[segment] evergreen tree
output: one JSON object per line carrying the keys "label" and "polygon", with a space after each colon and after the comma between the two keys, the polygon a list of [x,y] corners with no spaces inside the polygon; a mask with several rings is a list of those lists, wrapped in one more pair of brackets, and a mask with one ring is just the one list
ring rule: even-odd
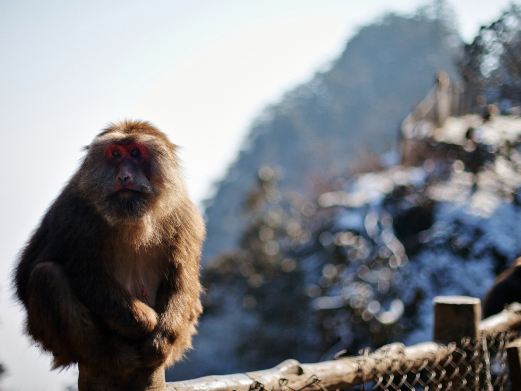
{"label": "evergreen tree", "polygon": [[521,7],[512,4],[498,19],[488,25],[483,25],[480,29],[479,33],[470,44],[465,45],[459,67],[467,91],[468,109],[475,111],[480,110],[487,101],[501,104],[503,100],[508,100],[507,106],[501,108],[507,111],[511,106],[521,104],[521,45]]}
{"label": "evergreen tree", "polygon": [[295,206],[285,200],[277,186],[277,174],[271,167],[262,167],[258,174],[256,185],[248,196],[244,205],[244,212],[248,223],[242,235],[237,249],[222,255],[208,265],[204,273],[204,280],[209,292],[208,305],[212,311],[219,311],[219,307],[228,302],[219,295],[211,296],[214,284],[224,285],[239,296],[243,309],[251,314],[255,319],[251,327],[236,335],[236,353],[247,366],[257,367],[275,364],[288,357],[307,357],[312,343],[307,337],[311,328],[309,300],[305,290],[304,275],[302,268],[295,256],[294,249],[298,248],[307,238]]}

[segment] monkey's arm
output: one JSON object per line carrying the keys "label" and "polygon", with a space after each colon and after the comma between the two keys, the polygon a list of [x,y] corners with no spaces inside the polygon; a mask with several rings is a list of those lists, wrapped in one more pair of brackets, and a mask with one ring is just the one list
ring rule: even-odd
{"label": "monkey's arm", "polygon": [[192,206],[190,218],[185,221],[184,227],[173,241],[175,245],[170,251],[168,270],[158,290],[156,304],[156,309],[158,313],[158,324],[154,333],[149,337],[144,346],[144,356],[153,362],[165,362],[170,365],[181,357],[184,351],[191,346],[191,340],[196,331],[197,322],[202,310],[200,299],[202,289],[199,277],[199,264],[202,241],[204,237],[204,225],[199,215],[192,211],[196,208]]}
{"label": "monkey's arm", "polygon": [[154,365],[165,362],[169,365],[178,360],[187,348],[191,347],[191,339],[196,331],[197,320],[202,312],[202,308],[199,296],[202,290],[198,278],[194,278],[194,273],[198,277],[198,270],[191,270],[183,265],[179,265],[169,273],[176,273],[175,280],[169,279],[162,282],[158,292],[158,299],[164,303],[158,302],[158,323],[155,331],[145,341],[143,348],[143,355],[150,365]]}

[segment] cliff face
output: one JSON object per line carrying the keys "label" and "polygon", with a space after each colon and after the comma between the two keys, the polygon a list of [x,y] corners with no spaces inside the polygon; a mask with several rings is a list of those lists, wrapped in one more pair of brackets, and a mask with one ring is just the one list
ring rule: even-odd
{"label": "cliff face", "polygon": [[[400,323],[404,312],[418,314],[411,307],[421,308],[419,293],[401,298],[392,279],[410,263],[406,251],[418,232],[431,228],[436,201],[416,196],[410,198],[427,202],[407,209],[408,198],[399,199],[402,185],[422,187],[431,179],[429,169],[390,167],[389,153],[381,160],[388,170],[334,181],[346,184],[327,204],[328,192],[320,197],[316,210],[325,212],[326,220],[304,213],[314,221],[306,234],[309,238],[306,254],[299,254],[299,249],[290,249],[293,259],[287,258],[282,249],[288,240],[282,239],[275,248],[281,249],[259,258],[259,251],[250,247],[244,235],[248,235],[264,249],[271,248],[262,243],[263,237],[274,227],[255,227],[255,221],[242,212],[244,203],[255,182],[261,166],[272,166],[281,173],[276,193],[310,195],[319,194],[324,179],[346,178],[353,167],[370,153],[379,161],[378,155],[396,148],[400,123],[431,86],[436,72],[442,68],[452,74],[456,40],[444,20],[419,14],[412,17],[388,16],[375,24],[362,28],[327,71],[316,75],[310,82],[291,91],[277,104],[267,109],[254,123],[242,150],[206,206],[208,236],[205,247],[203,273],[206,277],[216,262],[215,257],[231,251],[224,263],[232,272],[215,279],[208,289],[208,302],[220,308],[216,310],[208,306],[194,343],[194,351],[171,372],[176,379],[250,370],[271,366],[290,356],[305,361],[315,361],[342,347],[355,347],[385,341],[391,331],[400,338],[409,338],[417,318],[410,316],[405,323]],[[409,213],[419,225],[410,226],[408,217],[402,218],[396,232],[385,204],[397,196],[394,207],[398,214]],[[335,196],[349,198],[356,193],[357,206],[334,203]],[[291,211],[292,207],[273,205],[274,210]],[[365,186],[374,199],[356,189]],[[382,262],[393,258],[393,267]],[[375,273],[363,272],[374,265]],[[342,224],[359,224],[357,229]]]}
{"label": "cliff face", "polygon": [[[419,13],[410,17],[388,15],[374,24],[362,28],[348,43],[338,59],[333,62],[327,71],[316,74],[311,81],[287,93],[280,102],[266,109],[252,125],[241,151],[223,179],[216,186],[215,195],[206,202],[207,240],[205,244],[203,264],[207,265],[216,257],[241,245],[239,240],[250,220],[242,211],[246,196],[254,186],[257,173],[262,166],[272,166],[280,172],[280,191],[286,193],[316,194],[322,180],[346,176],[357,162],[366,158],[368,152],[376,155],[395,148],[401,121],[432,85],[437,70],[444,69],[454,76],[453,62],[459,40],[453,34],[447,21]],[[288,306],[287,315],[273,319],[270,304],[277,305],[277,298],[270,296],[280,288],[265,283],[258,299],[267,303],[258,307],[263,313],[252,311],[244,307],[245,292],[241,282],[223,280],[210,287],[208,295],[222,297],[221,309],[203,318],[191,353],[185,362],[178,364],[172,374],[177,379],[268,367],[289,356],[307,361],[319,359],[329,341],[318,342],[321,331],[314,326],[317,313],[312,306],[301,308],[299,314],[292,313],[295,306]],[[304,275],[301,289],[316,284],[315,277],[321,275],[321,262],[303,261],[300,273]],[[283,335],[301,342],[278,345],[270,350],[270,338]],[[292,331],[287,328],[288,319],[302,319],[306,326]],[[294,298],[292,292],[282,292],[289,304]]]}
{"label": "cliff face", "polygon": [[450,33],[446,22],[420,14],[412,17],[389,15],[377,23],[363,28],[349,41],[344,51],[326,72],[316,74],[311,81],[286,94],[282,101],[266,109],[252,126],[243,148],[223,179],[217,184],[215,194],[206,204],[208,236],[204,251],[204,262],[235,246],[245,223],[240,211],[243,199],[254,183],[255,174],[263,164],[278,167],[282,174],[281,186],[286,190],[309,191],[322,178],[346,174],[352,166],[368,152],[380,153],[395,146],[399,124],[417,101],[421,99],[430,86],[437,70],[444,69],[453,74],[456,38]]}

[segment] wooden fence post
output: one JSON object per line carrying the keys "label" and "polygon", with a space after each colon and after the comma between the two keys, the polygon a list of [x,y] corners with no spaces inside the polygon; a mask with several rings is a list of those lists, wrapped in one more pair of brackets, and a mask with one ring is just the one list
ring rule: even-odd
{"label": "wooden fence post", "polygon": [[[470,368],[470,372],[462,374],[460,373],[454,375],[455,379],[450,379],[455,389],[475,390],[479,390],[480,380],[479,368],[481,359],[479,355],[480,349],[478,349],[480,333],[479,326],[481,315],[481,303],[479,299],[465,296],[441,296],[434,299],[434,323],[433,338],[435,342],[446,344],[453,342],[462,350],[468,359],[467,363]],[[461,341],[465,338],[469,338],[469,346],[462,346]],[[459,366],[458,370],[461,371],[463,368]],[[455,356],[455,360],[459,359]]]}
{"label": "wooden fence post", "polygon": [[521,339],[516,339],[507,345],[507,358],[509,370],[509,375],[511,383],[511,390],[521,390]]}

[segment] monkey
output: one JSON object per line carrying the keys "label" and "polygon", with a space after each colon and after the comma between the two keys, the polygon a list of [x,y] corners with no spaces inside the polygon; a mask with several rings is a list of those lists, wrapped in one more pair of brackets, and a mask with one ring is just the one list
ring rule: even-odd
{"label": "monkey", "polygon": [[483,317],[486,318],[502,311],[506,305],[515,302],[521,303],[521,257],[518,257],[511,266],[497,277],[493,285],[489,290],[486,295],[483,302]]}
{"label": "monkey", "polygon": [[61,368],[76,364],[87,371],[98,374],[109,373],[122,379],[131,379],[133,373],[143,368],[156,368],[162,365],[170,366],[181,358],[190,346],[202,309],[200,298],[202,289],[199,277],[201,249],[205,234],[204,222],[196,207],[189,198],[181,176],[177,148],[164,133],[146,121],[127,120],[111,124],[97,135],[86,149],[86,154],[78,169],[44,215],[39,225],[21,252],[13,277],[15,292],[26,313],[26,331],[39,346],[53,355],[53,368]]}

